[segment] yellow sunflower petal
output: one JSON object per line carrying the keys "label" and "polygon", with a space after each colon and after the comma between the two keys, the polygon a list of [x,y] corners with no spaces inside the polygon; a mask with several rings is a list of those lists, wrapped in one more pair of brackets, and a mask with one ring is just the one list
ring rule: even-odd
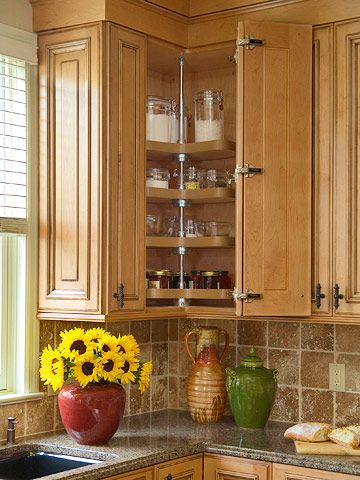
{"label": "yellow sunflower petal", "polygon": [[118,341],[119,350],[123,353],[132,353],[133,355],[137,355],[140,353],[140,349],[136,340],[133,335],[130,334],[128,335],[119,336]]}
{"label": "yellow sunflower petal", "polygon": [[124,384],[128,384],[130,382],[135,382],[136,378],[135,379],[135,374],[138,370],[139,366],[139,361],[133,354],[129,353],[124,353],[123,356],[124,361],[124,365],[121,369],[120,379],[119,377],[120,382]]}
{"label": "yellow sunflower petal", "polygon": [[89,342],[98,343],[99,339],[101,339],[107,332],[102,328],[98,327],[87,330],[85,333],[85,336]]}
{"label": "yellow sunflower petal", "polygon": [[102,355],[101,360],[102,366],[101,377],[105,380],[109,380],[107,381],[113,382],[120,379],[122,372],[122,368],[125,362],[122,353],[115,353],[110,351]]}
{"label": "yellow sunflower petal", "polygon": [[99,339],[98,344],[99,351],[103,352],[101,353],[106,353],[110,351],[115,353],[118,352],[118,339],[114,336],[108,333],[106,333],[106,334],[102,336],[103,337]]}
{"label": "yellow sunflower petal", "polygon": [[40,359],[41,366],[39,371],[41,380],[44,381],[45,385],[51,385],[54,391],[56,391],[61,388],[62,388],[64,381],[65,368],[63,360],[60,353],[57,349],[53,350],[51,346],[49,345],[44,348]]}
{"label": "yellow sunflower petal", "polygon": [[58,348],[64,357],[73,360],[83,355],[90,353],[94,349],[94,344],[88,340],[85,334],[83,329],[79,328],[75,328],[69,331],[65,330],[60,334],[63,339]]}
{"label": "yellow sunflower petal", "polygon": [[153,367],[152,362],[147,362],[142,365],[142,368],[139,379],[139,389],[141,393],[142,394],[143,394],[150,384],[150,377],[152,370]]}
{"label": "yellow sunflower petal", "polygon": [[89,383],[98,381],[102,371],[101,360],[100,358],[96,358],[91,354],[85,354],[80,357],[76,360],[76,364],[73,370],[73,376],[79,383],[81,387],[85,387]]}

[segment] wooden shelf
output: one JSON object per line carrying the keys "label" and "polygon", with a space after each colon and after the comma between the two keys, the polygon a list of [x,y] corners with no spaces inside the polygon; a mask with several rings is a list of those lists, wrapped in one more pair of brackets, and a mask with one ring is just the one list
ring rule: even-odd
{"label": "wooden shelf", "polygon": [[175,248],[181,246],[192,248],[222,248],[231,247],[235,245],[235,239],[231,237],[223,236],[210,237],[182,238],[175,237],[147,236],[146,239],[146,246],[150,248],[158,247],[161,248]]}
{"label": "wooden shelf", "polygon": [[169,289],[151,288],[146,289],[146,299],[176,299],[180,298],[193,299],[199,299],[220,300],[224,299],[227,300],[232,299],[232,290],[222,289]]}
{"label": "wooden shelf", "polygon": [[165,160],[174,159],[173,156],[180,153],[189,154],[192,160],[215,160],[229,158],[233,158],[235,155],[235,150],[236,146],[235,142],[224,140],[216,140],[212,141],[182,144],[161,142],[149,141],[146,142],[147,152],[147,158],[151,160]]}
{"label": "wooden shelf", "polygon": [[194,190],[167,189],[159,188],[147,188],[146,190],[147,200],[151,203],[167,203],[173,200],[182,199],[191,200],[191,203],[197,204],[204,203],[225,203],[234,202],[235,198],[235,190],[232,188],[209,188]]}

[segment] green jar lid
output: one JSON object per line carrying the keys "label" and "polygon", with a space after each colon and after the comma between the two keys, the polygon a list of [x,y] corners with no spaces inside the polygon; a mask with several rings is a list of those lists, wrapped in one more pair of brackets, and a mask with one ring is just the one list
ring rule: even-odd
{"label": "green jar lid", "polygon": [[247,356],[242,359],[240,363],[241,366],[248,367],[259,368],[263,366],[263,360],[259,357],[256,355],[256,351],[254,347],[251,347],[250,352]]}

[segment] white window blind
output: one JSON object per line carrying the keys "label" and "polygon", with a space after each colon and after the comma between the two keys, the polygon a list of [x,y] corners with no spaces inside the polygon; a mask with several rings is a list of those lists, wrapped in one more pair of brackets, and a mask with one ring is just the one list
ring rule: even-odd
{"label": "white window blind", "polygon": [[26,78],[26,65],[23,61],[2,55],[0,55],[0,217],[15,218],[26,218],[27,214],[26,208],[27,188],[27,103]]}

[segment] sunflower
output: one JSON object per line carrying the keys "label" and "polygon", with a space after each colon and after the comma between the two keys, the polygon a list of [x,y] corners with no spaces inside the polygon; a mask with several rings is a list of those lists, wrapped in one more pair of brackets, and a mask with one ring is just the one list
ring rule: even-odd
{"label": "sunflower", "polygon": [[149,386],[150,382],[150,375],[152,371],[153,366],[151,361],[150,361],[143,364],[142,367],[140,374],[139,381],[139,389],[141,393],[142,395]]}
{"label": "sunflower", "polygon": [[140,353],[140,349],[137,342],[134,337],[133,335],[129,334],[129,335],[118,336],[118,345],[119,351],[125,354],[125,353],[129,353],[133,355],[134,356],[139,354]]}
{"label": "sunflower", "polygon": [[109,351],[103,355],[101,359],[102,367],[101,377],[105,380],[112,382],[120,378],[122,371],[121,369],[124,365],[124,359],[122,353],[116,353]]}
{"label": "sunflower", "polygon": [[120,371],[120,375],[119,379],[122,384],[126,384],[130,382],[134,382],[136,379],[135,375],[139,367],[139,361],[135,356],[130,353],[124,353],[123,356],[124,364]]}
{"label": "sunflower", "polygon": [[62,340],[58,348],[64,357],[73,360],[87,353],[90,353],[93,349],[93,344],[90,342],[88,340],[83,329],[79,328],[75,328],[68,331],[66,330],[60,333]]}
{"label": "sunflower", "polygon": [[57,349],[53,350],[51,346],[49,345],[43,349],[42,354],[40,358],[41,365],[40,372],[40,376],[45,385],[51,385],[54,391],[54,392],[62,388],[64,381],[64,377],[65,369],[63,360],[60,353]]}
{"label": "sunflower", "polygon": [[76,359],[76,363],[73,369],[73,376],[79,383],[81,387],[85,387],[88,383],[93,382],[97,382],[101,374],[102,367],[100,358],[95,358],[93,353],[87,353],[82,355]]}
{"label": "sunflower", "polygon": [[99,351],[103,354],[109,352],[118,353],[118,339],[114,336],[106,332],[98,341],[98,345]]}
{"label": "sunflower", "polygon": [[107,333],[103,328],[97,327],[95,328],[93,328],[86,331],[85,334],[86,339],[91,343],[98,343],[99,339],[100,339]]}

